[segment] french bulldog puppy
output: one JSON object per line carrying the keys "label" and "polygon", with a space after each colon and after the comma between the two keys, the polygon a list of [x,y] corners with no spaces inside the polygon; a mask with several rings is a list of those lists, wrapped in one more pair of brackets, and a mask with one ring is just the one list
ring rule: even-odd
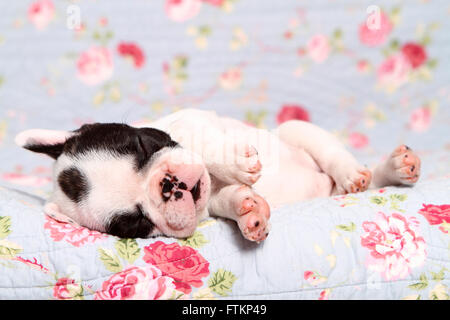
{"label": "french bulldog puppy", "polygon": [[245,239],[258,242],[263,241],[269,234],[270,209],[288,203],[314,198],[358,192],[390,185],[412,185],[417,182],[420,174],[420,159],[411,149],[404,145],[397,147],[388,158],[371,170],[359,164],[356,160],[332,134],[310,123],[296,120],[287,121],[272,131],[255,128],[237,120],[218,116],[215,112],[192,109],[185,109],[149,123],[140,123],[133,126],[114,123],[84,125],[79,129],[71,132],[36,129],[24,131],[15,138],[17,144],[31,151],[46,154],[55,159],[54,170],[54,190],[44,209],[45,213],[58,220],[80,225],[121,237],[144,238],[161,235],[183,238],[192,235],[199,221],[211,215],[235,220]]}

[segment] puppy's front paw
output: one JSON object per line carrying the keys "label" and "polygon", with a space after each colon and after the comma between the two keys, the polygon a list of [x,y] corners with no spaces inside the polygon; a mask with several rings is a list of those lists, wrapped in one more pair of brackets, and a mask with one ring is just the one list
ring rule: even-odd
{"label": "puppy's front paw", "polygon": [[390,168],[390,178],[393,182],[402,184],[411,185],[417,182],[420,176],[421,164],[420,158],[406,145],[401,145],[393,151],[388,160],[388,164]]}
{"label": "puppy's front paw", "polygon": [[337,189],[339,194],[343,194],[352,193],[362,192],[367,190],[371,182],[372,176],[370,170],[360,167],[362,168],[355,168],[348,170],[340,176],[339,181],[336,181]]}
{"label": "puppy's front paw", "polygon": [[236,163],[234,175],[238,182],[243,183],[247,185],[253,185],[261,176],[260,172],[262,168],[261,162],[259,160],[258,154],[256,149],[252,145],[245,144],[241,146],[237,146],[236,153]]}

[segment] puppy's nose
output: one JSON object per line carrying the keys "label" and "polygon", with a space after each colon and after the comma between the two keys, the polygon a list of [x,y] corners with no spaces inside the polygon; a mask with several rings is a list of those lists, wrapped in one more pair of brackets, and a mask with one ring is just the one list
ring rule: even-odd
{"label": "puppy's nose", "polygon": [[168,163],[168,173],[173,177],[176,182],[185,184],[188,190],[191,190],[197,183],[203,174],[204,172],[204,166],[201,164],[188,164]]}

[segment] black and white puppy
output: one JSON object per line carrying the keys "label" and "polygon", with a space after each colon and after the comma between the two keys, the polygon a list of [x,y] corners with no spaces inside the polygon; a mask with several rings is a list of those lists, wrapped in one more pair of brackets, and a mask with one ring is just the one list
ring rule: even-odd
{"label": "black and white puppy", "polygon": [[147,237],[159,234],[177,237],[186,237],[193,234],[199,220],[211,214],[236,221],[244,237],[249,240],[258,242],[267,238],[269,229],[270,207],[312,198],[357,192],[392,185],[413,185],[419,180],[421,163],[419,158],[408,146],[400,145],[383,162],[371,169],[362,166],[332,134],[310,123],[294,120],[288,121],[271,131],[249,126],[240,121],[220,116],[213,112],[193,109],[185,109],[149,123],[142,123],[133,127],[122,124],[98,124],[86,125],[75,131],[28,130],[19,134],[15,141],[28,150],[47,154],[56,160],[54,168],[54,191],[45,208],[46,213],[60,220],[77,223],[86,227],[124,237]]}
{"label": "black and white puppy", "polygon": [[31,151],[46,154],[56,160],[53,171],[54,179],[54,187],[52,195],[45,207],[45,212],[56,219],[84,226],[89,228],[121,237],[144,238],[161,234],[177,237],[187,237],[193,233],[200,219],[204,217],[206,206],[210,191],[210,180],[207,170],[199,157],[184,149],[167,134],[160,130],[152,128],[134,128],[124,124],[85,124],[79,129],[72,132],[45,130],[27,130],[15,137],[18,144]]}

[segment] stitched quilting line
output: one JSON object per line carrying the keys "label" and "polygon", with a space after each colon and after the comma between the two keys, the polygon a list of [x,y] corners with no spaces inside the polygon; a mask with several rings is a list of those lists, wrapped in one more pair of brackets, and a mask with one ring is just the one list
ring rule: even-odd
{"label": "stitched quilting line", "polygon": [[[163,264],[152,264],[148,263],[149,266],[153,266],[158,268],[163,274],[162,276],[170,276],[175,275],[179,273],[187,271],[192,269],[206,264],[211,264],[209,263],[211,262],[208,261],[197,264],[194,265],[194,266],[170,273],[167,273],[161,270],[158,266],[171,263],[173,262],[168,262]],[[123,271],[120,271],[115,273],[111,273],[107,275],[98,277],[93,279],[81,280],[81,282],[90,282],[111,277],[113,275],[121,272]],[[177,262],[188,258],[184,258],[173,261]],[[141,268],[145,268],[145,266],[146,265],[142,266],[134,265],[137,267]],[[195,254],[192,254],[188,257],[191,257]],[[42,287],[47,287],[45,286],[39,286]],[[208,276],[211,273],[209,272]]]}
{"label": "stitched quilting line", "polygon": [[[205,264],[211,264],[209,263],[211,262],[207,261],[202,263],[197,264],[192,267],[181,270],[171,273],[167,273],[163,272],[159,267],[158,269],[165,274],[161,275],[163,276],[169,276],[177,274]],[[82,284],[85,285],[85,283],[89,282],[93,282],[97,281],[101,279],[106,279],[117,273],[112,273],[92,279],[81,280]],[[448,263],[448,261],[441,260],[428,257],[426,258],[429,259],[436,261],[444,262]],[[240,251],[236,251],[231,253],[224,257],[226,258]],[[406,279],[404,280],[396,280],[396,282],[399,281],[417,281],[421,279],[415,280],[410,280]],[[162,264],[147,264],[149,265],[157,267]],[[393,283],[388,281],[383,281],[385,282],[378,282],[381,283]],[[53,287],[51,286],[34,286],[37,287]],[[138,267],[144,268],[145,266],[146,265],[142,266],[135,266]],[[191,254],[189,257],[193,256],[195,254]],[[184,259],[180,259],[175,261],[180,261]],[[337,287],[332,287],[334,288],[341,287],[339,286],[335,286]],[[360,285],[358,284],[351,284],[354,285]],[[0,287],[1,288],[8,288],[6,287]],[[172,262],[167,262],[166,264],[170,263]],[[349,286],[347,285],[342,285],[345,286]],[[211,273],[210,271],[209,276]],[[445,280],[447,280],[446,277]],[[9,287],[12,288],[14,287]],[[321,288],[324,289],[326,288]]]}
{"label": "stitched quilting line", "polygon": [[[366,282],[358,283],[352,284],[342,285],[331,287],[309,288],[304,288],[297,290],[293,290],[277,292],[265,293],[259,293],[243,295],[234,295],[226,296],[229,298],[239,297],[258,296],[264,296],[277,295],[289,293],[300,293],[304,291],[316,291],[328,289],[340,289],[348,287],[357,286],[366,286],[370,285]],[[386,281],[370,282],[371,285],[381,284],[384,285],[391,285],[394,283],[411,281],[409,282],[420,281],[422,280],[418,279],[399,279],[394,281]],[[22,289],[45,288],[53,288],[55,285],[49,285],[47,286],[43,286],[21,287],[0,287],[0,289]],[[450,279],[444,279],[440,281],[445,283],[449,282],[450,285]],[[94,293],[87,293],[82,296],[90,296],[96,294]],[[108,290],[97,290],[96,293],[99,292],[99,291],[104,292]],[[154,279],[162,277],[163,276],[159,276]]]}
{"label": "stitched quilting line", "polygon": [[[288,291],[277,292],[267,293],[254,294],[242,295],[235,295],[229,296],[230,298],[237,297],[259,296],[272,295],[276,295],[288,293],[299,293],[303,291],[316,291],[330,289],[342,289],[347,287],[360,286],[368,286],[369,284],[367,282],[363,283],[350,284],[344,285],[340,285],[332,287],[310,288],[303,288],[299,290],[295,291],[292,290]],[[403,282],[412,281],[410,282],[418,281],[422,281],[419,279],[401,279],[393,281],[388,281],[370,282],[370,285],[376,285],[378,284],[386,285],[391,285],[394,283],[399,282]],[[444,280],[440,280],[445,283],[449,282],[450,285],[450,279],[442,279]]]}
{"label": "stitched quilting line", "polygon": [[[173,273],[168,274],[166,275],[171,275],[179,273],[202,265],[208,263],[210,264],[210,261],[217,262],[236,254],[242,252],[239,250],[235,250],[224,256],[219,257],[219,258],[207,260],[206,262],[201,263],[197,264],[192,267],[181,270]],[[195,255],[197,253],[193,253],[187,257],[172,261],[173,262],[168,262],[156,264],[149,264],[157,267],[159,266],[163,266],[168,264],[175,263],[184,259],[187,259]],[[443,260],[434,258],[427,255],[427,259],[446,263],[446,264],[450,263],[450,261],[448,260]],[[94,278],[96,279],[83,280],[86,281],[93,281],[99,278]],[[107,274],[106,276],[102,276],[102,278],[105,278],[109,276]],[[22,253],[21,256],[28,254],[26,253]],[[41,251],[44,252],[51,252],[49,251]],[[109,274],[110,277],[113,274]],[[67,247],[70,248],[72,247]]]}
{"label": "stitched quilting line", "polygon": [[[60,248],[56,248],[49,250],[45,250],[36,252],[28,253],[22,253],[22,255],[34,255],[37,253],[42,253],[47,252],[45,253],[53,252],[61,250],[75,250],[82,249],[72,245],[66,247]],[[157,266],[163,266],[169,264],[178,262],[184,259],[188,259],[197,254],[197,252],[195,252],[188,256],[177,260],[164,262],[165,263],[159,263],[155,265]],[[209,261],[217,261],[223,259],[223,257],[228,257],[232,255],[240,252],[239,248],[238,250],[233,251],[226,255],[227,256],[222,256],[219,258],[213,259],[209,259]],[[428,248],[429,247],[445,250],[449,250],[447,248],[434,246],[427,244]],[[87,245],[92,246],[98,246],[98,244],[96,243],[88,243],[83,246]],[[432,259],[436,261],[439,261],[448,262],[448,261],[432,258],[428,256],[427,258]],[[238,232],[236,232],[232,235],[234,235],[238,234]],[[98,239],[101,240],[109,240],[107,239]],[[157,239],[154,243],[157,241],[162,241]],[[193,268],[197,266],[199,266],[198,265],[191,267]],[[152,243],[148,244],[151,245]],[[97,249],[100,248],[99,246]],[[47,238],[46,235],[45,238]],[[15,238],[11,239],[12,240]],[[169,245],[172,243],[168,244]]]}
{"label": "stitched quilting line", "polygon": [[[22,253],[25,254],[36,254],[46,252],[50,252],[69,249],[72,250],[77,250],[82,248],[77,246],[71,245],[72,246],[68,246],[60,248],[53,248],[48,250],[44,250],[27,253]],[[444,250],[448,250],[448,248],[443,246],[443,247],[436,246],[431,244],[427,243],[427,247],[435,248]],[[84,243],[83,248],[87,246],[97,246],[100,244],[93,242],[95,243]],[[271,224],[283,224],[286,222],[284,221],[275,221]],[[41,233],[43,238],[48,239],[47,233],[43,232],[45,233]],[[19,237],[8,237],[9,240],[13,242],[15,238],[21,238]],[[56,242],[61,243],[59,242],[64,242],[68,242],[64,240],[57,241],[51,240],[56,243]],[[99,240],[100,241],[106,241],[109,239],[96,239],[95,241]],[[237,234],[241,235],[240,234],[239,232],[235,232],[231,235],[234,236]],[[163,241],[158,239],[154,242],[159,241]],[[240,250],[238,250],[234,252],[240,252]],[[151,243],[147,245],[151,245],[153,243]],[[24,237],[28,237],[29,236],[24,236]]]}

